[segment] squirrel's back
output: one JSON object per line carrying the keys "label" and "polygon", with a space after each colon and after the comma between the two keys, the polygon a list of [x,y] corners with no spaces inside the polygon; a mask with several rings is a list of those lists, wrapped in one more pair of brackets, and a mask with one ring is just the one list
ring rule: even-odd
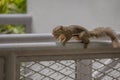
{"label": "squirrel's back", "polygon": [[65,27],[70,30],[73,34],[78,34],[82,32],[83,31],[84,31],[88,32],[86,28],[79,25],[72,25]]}

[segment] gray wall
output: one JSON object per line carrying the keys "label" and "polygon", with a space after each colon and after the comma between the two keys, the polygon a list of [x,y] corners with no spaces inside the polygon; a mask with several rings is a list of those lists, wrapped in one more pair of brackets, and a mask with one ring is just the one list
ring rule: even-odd
{"label": "gray wall", "polygon": [[38,33],[50,33],[53,28],[58,25],[67,25],[76,24],[87,27],[87,28],[91,30],[92,29],[96,27],[103,26],[107,27],[111,27],[116,31],[120,31],[120,0],[28,0],[28,13],[32,15],[33,17],[33,32]]}

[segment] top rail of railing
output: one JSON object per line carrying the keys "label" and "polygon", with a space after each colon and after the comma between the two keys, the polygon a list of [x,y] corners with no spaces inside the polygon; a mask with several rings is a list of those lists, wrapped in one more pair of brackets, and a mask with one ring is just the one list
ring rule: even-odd
{"label": "top rail of railing", "polygon": [[[51,56],[55,55],[64,56],[70,56],[75,58],[74,56],[81,58],[93,58],[110,57],[116,57],[120,56],[120,48],[113,48],[111,42],[112,41],[106,40],[99,40],[101,39],[95,40],[91,40],[91,41],[87,49],[85,49],[83,48],[83,44],[78,41],[71,41],[66,44],[66,46],[62,46],[61,44],[55,42],[55,41],[51,34],[47,33],[49,34],[45,33],[47,34],[12,34],[4,35],[0,35],[0,55],[3,55],[11,53],[15,53],[20,56],[28,56],[39,55],[48,56],[53,55]],[[81,56],[78,56],[79,55]]]}

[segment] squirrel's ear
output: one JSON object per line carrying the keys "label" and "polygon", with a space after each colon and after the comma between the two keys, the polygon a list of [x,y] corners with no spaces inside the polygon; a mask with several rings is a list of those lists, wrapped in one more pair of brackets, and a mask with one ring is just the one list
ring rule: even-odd
{"label": "squirrel's ear", "polygon": [[59,26],[59,29],[62,30],[63,30],[63,26]]}

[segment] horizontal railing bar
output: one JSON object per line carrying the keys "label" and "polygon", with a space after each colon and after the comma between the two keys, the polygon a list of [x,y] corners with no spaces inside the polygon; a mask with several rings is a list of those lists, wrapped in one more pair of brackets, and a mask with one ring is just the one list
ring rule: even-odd
{"label": "horizontal railing bar", "polygon": [[32,42],[49,42],[54,41],[53,36],[52,38],[52,34],[46,33],[42,33],[44,34],[1,34],[0,37],[0,43],[20,43],[27,42],[25,43]]}
{"label": "horizontal railing bar", "polygon": [[[36,48],[41,49],[47,49],[51,48],[49,49],[54,48],[54,49],[59,48],[59,49],[62,48],[69,48],[67,49],[74,48],[72,49],[76,48],[74,49],[79,48],[83,48],[84,44],[83,46],[83,43],[75,41],[70,41],[69,43],[68,41],[64,47],[60,42],[34,42],[30,43],[32,42],[23,43],[25,42],[21,43],[8,43],[0,44],[0,49],[17,49],[22,48],[20,49],[24,48],[22,49],[29,48],[35,48],[38,49]],[[112,48],[112,44],[108,41],[91,41],[88,46],[88,48]]]}
{"label": "horizontal railing bar", "polygon": [[27,55],[25,56],[32,55],[78,55],[78,54],[80,55],[84,53],[84,55],[89,53],[90,54],[96,53],[94,54],[97,55],[103,53],[107,54],[112,52],[113,53],[117,53],[115,52],[119,53],[120,51],[120,49],[116,49],[112,47],[112,46],[109,42],[103,43],[105,42],[91,42],[88,47],[89,48],[85,49],[83,48],[83,44],[79,42],[69,42],[65,45],[67,46],[62,46],[58,44],[57,44],[54,42],[48,42],[44,43],[14,43],[4,44],[0,44],[0,52],[3,53],[8,54],[12,52],[13,53],[15,53],[21,55]]}
{"label": "horizontal railing bar", "polygon": [[[23,43],[27,42],[25,43],[32,42],[54,42],[55,40],[53,37],[52,33],[43,33],[39,34],[0,34],[0,44],[3,43],[22,43],[25,42]],[[102,38],[96,38],[98,39],[94,38],[93,40],[91,37],[91,40],[100,41],[108,41],[109,40],[110,42],[110,39],[104,37]],[[120,37],[119,35],[120,35],[118,32],[118,36]]]}
{"label": "horizontal railing bar", "polygon": [[0,14],[0,24],[22,24],[26,23],[31,22],[32,16],[28,14],[13,14],[15,15],[11,14],[6,14],[8,15],[4,14]]}
{"label": "horizontal railing bar", "polygon": [[[103,58],[105,55],[110,56],[110,55],[114,56],[119,54],[120,53],[120,49],[118,47],[117,49],[112,47],[111,41],[106,40],[100,41],[102,40],[91,40],[90,44],[89,44],[87,49],[85,49],[83,48],[83,44],[78,41],[70,41],[65,45],[67,46],[63,46],[59,43],[56,43],[53,38],[52,35],[53,34],[20,34],[22,35],[17,34],[13,34],[9,35],[1,35],[0,38],[0,55],[4,55],[14,53],[18,55],[16,56],[27,56],[40,55],[51,56],[49,55],[54,56],[52,55],[66,56],[64,55],[69,56],[69,55],[74,56],[75,54],[75,56],[79,55],[79,59],[81,55],[82,56],[87,59],[90,55],[95,58],[96,57],[102,57],[97,55],[102,55]],[[89,56],[85,56],[88,55],[89,55]]]}

